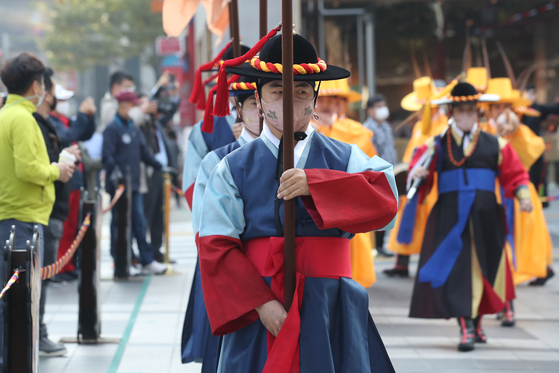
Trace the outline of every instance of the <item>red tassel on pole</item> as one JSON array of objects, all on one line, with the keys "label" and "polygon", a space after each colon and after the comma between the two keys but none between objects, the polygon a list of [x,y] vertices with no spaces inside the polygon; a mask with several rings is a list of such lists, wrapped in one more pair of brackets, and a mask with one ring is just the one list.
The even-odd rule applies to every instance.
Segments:
[{"label": "red tassel on pole", "polygon": [[[199,110],[204,111],[206,106],[206,98],[205,93],[206,92],[202,91],[197,102],[196,103],[196,109]],[[202,83],[202,87],[204,87],[218,76],[218,73],[214,73],[211,77],[207,79]]]},{"label": "red tassel on pole", "polygon": [[[213,116],[214,103],[213,96],[219,86],[215,85],[210,91],[208,97],[208,101],[205,107],[204,121],[202,127],[202,131],[208,133],[213,133],[214,115]],[[234,75],[227,81],[227,85],[228,91],[231,84],[239,80],[240,76],[238,75]]]},{"label": "red tassel on pole", "polygon": [[266,36],[259,40],[254,47],[249,50],[245,55],[229,60],[225,61],[220,68],[218,78],[217,95],[213,114],[217,116],[222,117],[229,115],[230,111],[228,103],[229,91],[228,93],[229,88],[226,77],[227,75],[226,68],[239,66],[248,60],[252,59],[262,48],[268,40],[276,35],[280,31],[282,26],[280,24],[269,32]]},{"label": "red tassel on pole", "polygon": [[201,109],[200,108],[201,105],[199,103],[200,100],[204,102],[205,100],[204,84],[202,82],[201,73],[210,70],[220,61],[227,50],[232,44],[231,40],[220,52],[212,61],[206,63],[201,65],[197,70],[195,75],[195,79],[193,89],[189,101],[192,103],[197,105],[196,108],[200,110],[205,110],[204,109],[203,104]]},{"label": "red tassel on pole", "polygon": [[213,133],[214,117],[212,114],[213,109],[214,105],[214,101],[213,96],[216,91],[216,86],[214,86],[210,91],[208,95],[208,98],[207,103],[205,109],[204,118],[202,127],[202,131],[206,133]]}]

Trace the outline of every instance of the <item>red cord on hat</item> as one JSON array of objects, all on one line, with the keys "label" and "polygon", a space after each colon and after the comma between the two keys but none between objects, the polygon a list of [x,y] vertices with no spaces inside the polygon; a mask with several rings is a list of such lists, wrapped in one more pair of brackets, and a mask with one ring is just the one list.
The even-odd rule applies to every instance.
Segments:
[{"label": "red cord on hat", "polygon": [[202,92],[200,92],[198,100],[196,103],[196,109],[199,110],[205,110],[206,104],[206,98],[204,89],[203,89],[208,83],[217,78],[218,74],[217,72],[207,79],[202,83]]},{"label": "red cord on hat", "polygon": [[[213,133],[214,118],[213,111],[214,107],[214,103],[213,96],[217,89],[218,85],[216,85],[209,91],[207,103],[205,109],[204,120],[202,126],[202,131],[208,133]],[[238,75],[233,75],[227,82],[227,88],[233,83],[239,80],[240,76]],[[219,85],[219,80],[218,83]]]},{"label": "red cord on hat", "polygon": [[225,69],[228,67],[236,67],[241,65],[248,60],[250,60],[262,49],[265,44],[281,30],[282,26],[280,23],[266,35],[256,43],[257,44],[244,55],[224,62],[220,68],[218,77],[217,94],[213,115],[221,117],[229,115],[230,111],[228,103],[229,91],[229,85],[226,78],[227,74]]},{"label": "red cord on hat", "polygon": [[[202,72],[211,70],[222,58],[226,52],[228,48],[233,44],[231,40],[220,52],[213,60],[207,63],[200,66],[196,72],[195,76],[195,80],[192,92],[189,101],[197,105],[196,107],[198,110],[199,106],[198,102],[201,100],[204,102],[205,98],[204,86],[202,82],[201,75]],[[199,110],[203,110],[203,107]]]}]

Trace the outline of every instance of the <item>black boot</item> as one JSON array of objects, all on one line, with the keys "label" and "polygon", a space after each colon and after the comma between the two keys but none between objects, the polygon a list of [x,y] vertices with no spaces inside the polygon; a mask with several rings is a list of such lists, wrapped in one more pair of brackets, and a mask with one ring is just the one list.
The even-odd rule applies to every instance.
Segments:
[{"label": "black boot", "polygon": [[376,245],[377,255],[383,257],[392,257],[395,255],[394,254],[384,249],[384,244],[385,232],[383,231],[376,231],[375,233],[375,237]]},{"label": "black boot", "polygon": [[538,278],[535,280],[529,283],[530,286],[543,286],[550,278],[554,277],[554,272],[551,267],[548,267],[547,270],[547,276],[542,278]]},{"label": "black boot", "polygon": [[461,333],[461,337],[460,342],[458,346],[458,350],[462,352],[466,352],[471,351],[475,349],[475,337],[476,339],[474,321],[470,318],[461,317],[457,319],[460,326]]},{"label": "black boot", "polygon": [[475,335],[475,342],[478,343],[487,343],[487,339],[485,334],[481,325],[481,320],[482,316],[481,315],[474,319]]},{"label": "black boot", "polygon": [[514,302],[510,301],[506,303],[506,307],[503,313],[501,320],[501,326],[508,327],[513,327],[515,324],[515,319],[514,314],[513,303]]},{"label": "black boot", "polygon": [[383,273],[389,277],[401,277],[405,278],[409,277],[409,272],[408,268],[409,260],[409,256],[403,255],[398,254],[396,258],[396,263],[394,268],[388,269],[383,270]]}]

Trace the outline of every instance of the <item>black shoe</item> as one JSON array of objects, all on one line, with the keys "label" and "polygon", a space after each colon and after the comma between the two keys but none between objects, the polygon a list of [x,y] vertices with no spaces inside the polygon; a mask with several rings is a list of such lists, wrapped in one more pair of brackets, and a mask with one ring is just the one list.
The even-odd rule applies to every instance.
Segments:
[{"label": "black shoe", "polygon": [[547,272],[547,276],[543,278],[538,278],[535,280],[529,283],[530,286],[541,286],[545,285],[546,282],[553,277],[554,277],[554,271],[549,267],[548,266]]},{"label": "black shoe", "polygon": [[395,254],[387,251],[383,248],[377,248],[377,255],[383,257],[394,257]]},{"label": "black shoe", "polygon": [[475,334],[475,343],[487,343],[487,338],[485,334],[481,325],[481,317],[483,316],[479,316],[474,320]]},{"label": "black shoe", "polygon": [[506,307],[503,313],[501,320],[501,326],[506,327],[511,327],[515,326],[515,319],[514,314],[513,305],[512,301],[510,301],[506,303]]},{"label": "black shoe", "polygon": [[409,271],[407,267],[403,268],[393,267],[395,268],[387,269],[383,270],[383,272],[386,276],[391,277],[395,277],[408,278],[409,276]]},{"label": "black shoe", "polygon": [[75,273],[68,272],[64,272],[56,275],[51,278],[51,281],[55,283],[69,283],[77,280]]},{"label": "black shoe", "polygon": [[[155,257],[154,258],[154,259],[156,262],[165,264],[164,259],[164,258],[162,255],[161,257],[157,256]],[[169,263],[167,264],[176,264],[176,260],[170,259],[169,258]]]},{"label": "black shoe", "polygon": [[462,317],[457,319],[460,326],[461,333],[461,337],[460,342],[458,345],[458,350],[462,352],[466,352],[471,351],[475,349],[475,336],[476,338],[475,331],[474,320],[467,318]]}]

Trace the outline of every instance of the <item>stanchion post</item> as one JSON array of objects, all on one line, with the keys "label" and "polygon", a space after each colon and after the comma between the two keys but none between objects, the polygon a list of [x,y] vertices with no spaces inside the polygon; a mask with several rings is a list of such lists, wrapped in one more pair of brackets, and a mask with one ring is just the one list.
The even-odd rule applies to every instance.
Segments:
[{"label": "stanchion post", "polygon": [[82,223],[86,215],[91,213],[91,222],[89,227],[84,236],[79,249],[79,260],[81,271],[79,286],[79,305],[78,332],[77,339],[78,343],[82,342],[89,343],[96,343],[100,337],[101,329],[101,306],[99,294],[100,292],[100,251],[102,216],[102,206],[99,194],[93,196],[95,199],[89,201],[87,192],[85,192],[82,199],[81,218]]},{"label": "stanchion post", "polygon": [[165,245],[164,262],[168,265],[170,262],[170,241],[169,237],[170,231],[170,208],[171,186],[171,176],[167,171],[164,175],[164,210],[164,227]]},{"label": "stanchion post", "polygon": [[[19,279],[8,292],[8,310],[5,320],[10,327],[4,342],[8,352],[4,356],[4,373],[37,373],[39,358],[38,344],[39,336],[39,305],[41,281],[40,276],[40,254],[41,250],[39,229],[36,225],[32,241],[27,241],[27,250],[19,250],[15,248],[15,237],[11,241],[9,247],[11,254],[10,277],[15,269],[20,269]],[[15,236],[15,227],[12,227],[13,232]]]},{"label": "stanchion post", "polygon": [[131,182],[130,169],[127,169],[125,175],[119,179],[119,185],[125,185],[125,191],[117,202],[115,207],[118,211],[117,232],[114,262],[115,262],[115,270],[114,275],[115,279],[124,280],[128,279],[130,275],[130,267],[132,262],[131,257],[131,221],[132,199]]}]

